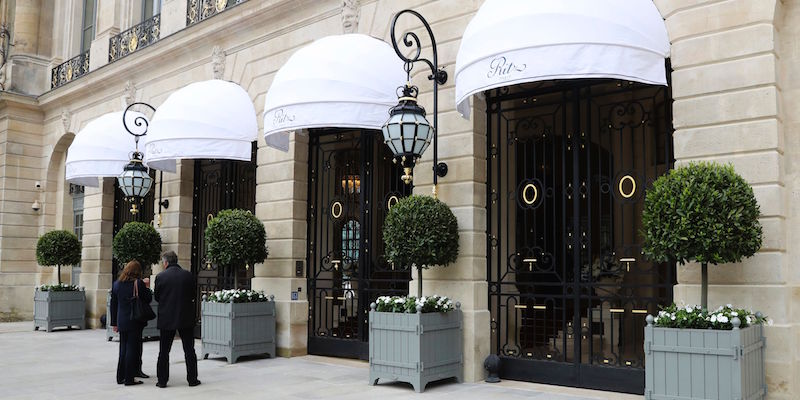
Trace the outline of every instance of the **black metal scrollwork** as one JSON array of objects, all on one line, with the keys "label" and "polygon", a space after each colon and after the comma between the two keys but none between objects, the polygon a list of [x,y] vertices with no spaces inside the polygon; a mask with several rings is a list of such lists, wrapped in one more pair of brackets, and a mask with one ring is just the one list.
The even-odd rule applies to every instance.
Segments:
[{"label": "black metal scrollwork", "polygon": [[90,54],[88,50],[87,51],[72,58],[57,66],[51,70],[51,89],[54,89],[72,81],[88,73],[89,71],[89,59]]},{"label": "black metal scrollwork", "polygon": [[134,52],[144,48],[154,43],[160,39],[160,26],[161,16],[158,14],[114,36],[109,39],[109,48],[108,61],[113,62]]},{"label": "black metal scrollwork", "polygon": [[[418,62],[422,62],[428,66],[430,70],[429,80],[433,81],[433,128],[434,132],[433,141],[434,150],[433,159],[433,184],[435,189],[438,182],[438,177],[445,176],[447,172],[447,164],[438,162],[438,86],[445,84],[448,78],[448,74],[443,69],[439,68],[438,59],[438,52],[435,38],[430,26],[426,19],[420,14],[414,10],[406,9],[396,14],[393,18],[391,26],[391,36],[393,48],[400,59],[404,61],[409,83],[411,80],[410,74],[414,64]],[[422,46],[418,35],[411,31],[406,32],[402,38],[403,45],[407,48],[413,48],[413,57],[408,57],[401,51],[396,33],[396,24],[399,18],[405,14],[409,14],[415,17],[422,23],[430,38],[432,51],[433,60],[421,57]]]},{"label": "black metal scrollwork", "polygon": [[187,26],[189,26],[200,22],[203,20],[227,10],[234,6],[238,5],[247,1],[248,0],[190,0],[187,9]]}]

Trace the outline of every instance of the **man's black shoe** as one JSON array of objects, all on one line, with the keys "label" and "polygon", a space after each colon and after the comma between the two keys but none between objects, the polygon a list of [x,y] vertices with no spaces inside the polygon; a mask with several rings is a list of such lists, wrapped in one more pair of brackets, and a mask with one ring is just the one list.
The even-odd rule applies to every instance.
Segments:
[{"label": "man's black shoe", "polygon": [[197,380],[198,381],[190,382],[189,381],[189,386],[192,387],[197,386],[201,384],[201,381]]},{"label": "man's black shoe", "polygon": [[156,385],[157,387],[162,388],[166,388],[167,386],[167,384],[165,383],[157,382]]},{"label": "man's black shoe", "polygon": [[126,386],[129,386],[143,384],[143,382],[141,381],[135,381],[131,382],[127,382],[123,384]]},{"label": "man's black shoe", "polygon": [[150,376],[146,374],[145,373],[140,371],[136,375],[136,377],[148,379],[146,378],[150,378]]}]

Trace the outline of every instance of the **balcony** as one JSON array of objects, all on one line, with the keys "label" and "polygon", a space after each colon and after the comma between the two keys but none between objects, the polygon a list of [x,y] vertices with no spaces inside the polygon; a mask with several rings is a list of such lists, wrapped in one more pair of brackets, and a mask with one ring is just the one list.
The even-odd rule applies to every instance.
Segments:
[{"label": "balcony", "polygon": [[186,23],[187,27],[220,13],[230,8],[245,2],[248,0],[189,0],[189,4],[187,8],[187,19]]},{"label": "balcony", "polygon": [[64,62],[51,70],[51,89],[54,89],[72,81],[88,73],[89,71],[89,50]]},{"label": "balcony", "polygon": [[109,45],[108,62],[110,63],[146,47],[156,42],[160,39],[160,28],[161,16],[158,14],[114,36],[109,39]]}]

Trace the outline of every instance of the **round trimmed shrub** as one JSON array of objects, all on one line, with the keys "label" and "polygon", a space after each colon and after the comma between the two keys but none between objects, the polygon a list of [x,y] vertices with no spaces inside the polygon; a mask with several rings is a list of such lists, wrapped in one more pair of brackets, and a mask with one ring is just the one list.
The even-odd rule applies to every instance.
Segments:
[{"label": "round trimmed shrub", "polygon": [[459,249],[459,239],[457,219],[448,206],[436,198],[416,195],[407,197],[398,201],[388,212],[383,227],[383,235],[387,260],[397,265],[407,267],[416,266],[419,270],[418,298],[422,296],[422,278],[421,269],[437,265],[445,266],[456,261]]},{"label": "round trimmed shrub", "polygon": [[733,166],[704,162],[699,162],[675,169],[657,179],[647,192],[643,212],[643,228],[645,236],[644,253],[649,259],[659,262],[673,261],[683,264],[694,261],[702,264],[702,307],[707,310],[707,264],[738,262],[753,255],[760,249],[762,241],[762,229],[758,219],[760,211],[751,186],[735,172]]},{"label": "round trimmed shrub", "polygon": [[81,260],[81,243],[74,233],[64,230],[55,230],[46,233],[39,238],[36,247],[36,255],[38,264],[44,266],[56,266],[58,270],[57,281],[59,285],[61,284],[60,269],[61,265],[73,265],[78,264]]},{"label": "round trimmed shrub", "polygon": [[159,262],[160,255],[162,248],[162,240],[160,235],[152,225],[148,223],[138,222],[128,222],[123,227],[115,236],[113,240],[112,249],[113,257],[123,266],[131,260],[137,260],[145,271],[152,265]]},{"label": "round trimmed shrub", "polygon": [[[236,269],[244,266],[263,262],[268,257],[268,250],[266,244],[266,233],[263,223],[259,220],[249,211],[238,209],[221,210],[209,223],[205,231],[205,239],[207,246],[207,255],[214,263]],[[234,269],[234,276],[237,276]]]}]

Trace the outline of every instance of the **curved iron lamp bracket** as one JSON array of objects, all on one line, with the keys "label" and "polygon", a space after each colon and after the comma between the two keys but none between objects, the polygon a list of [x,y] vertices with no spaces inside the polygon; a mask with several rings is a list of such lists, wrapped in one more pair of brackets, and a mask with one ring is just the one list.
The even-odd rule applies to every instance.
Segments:
[{"label": "curved iron lamp bracket", "polygon": [[[410,74],[415,63],[421,62],[428,66],[430,70],[429,80],[433,81],[433,122],[434,134],[433,145],[434,149],[433,160],[433,174],[434,196],[436,193],[437,178],[445,176],[447,172],[447,165],[444,163],[438,163],[438,86],[446,83],[448,78],[447,72],[440,68],[438,62],[438,52],[435,38],[430,25],[424,17],[414,10],[407,9],[397,13],[393,18],[391,26],[391,33],[392,45],[399,58],[405,62],[405,69],[408,75],[408,84],[410,87]],[[402,45],[406,48],[412,48],[413,56],[407,57],[400,49],[400,43],[397,39],[396,24],[399,18],[404,14],[409,14],[415,17],[421,22],[428,34],[431,40],[433,60],[421,57],[422,48],[419,36],[415,32],[409,31],[402,35]]]},{"label": "curved iron lamp bracket", "polygon": [[149,121],[144,116],[138,116],[132,121],[135,127],[133,130],[128,125],[127,114],[130,109],[138,105],[145,106],[155,113],[156,109],[152,105],[142,102],[134,102],[127,107],[123,113],[122,119],[123,125],[127,132],[135,137],[136,152],[138,153],[138,143],[140,137],[146,135],[149,125]]}]

